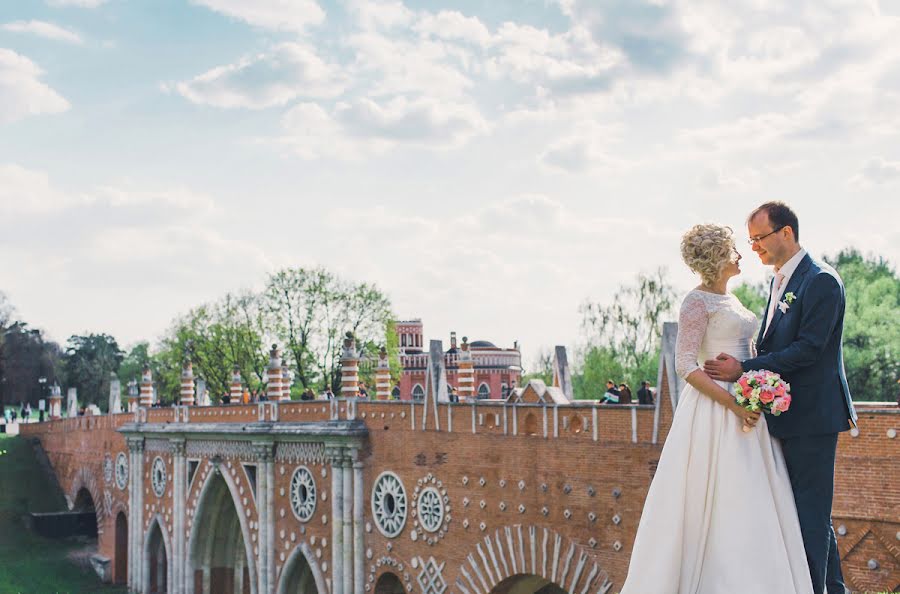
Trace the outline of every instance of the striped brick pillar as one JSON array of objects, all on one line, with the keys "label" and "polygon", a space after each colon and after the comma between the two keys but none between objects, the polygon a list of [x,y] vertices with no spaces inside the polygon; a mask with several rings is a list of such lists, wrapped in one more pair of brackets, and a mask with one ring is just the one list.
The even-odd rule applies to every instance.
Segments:
[{"label": "striped brick pillar", "polygon": [[359,378],[358,374],[359,368],[359,355],[356,349],[355,340],[351,333],[347,332],[344,339],[341,360],[341,392],[340,397],[354,397],[358,396],[358,390]]},{"label": "striped brick pillar", "polygon": [[242,380],[240,370],[238,366],[234,366],[232,371],[230,389],[230,403],[238,403],[242,402],[242,397],[243,393],[242,386]]},{"label": "striped brick pillar", "polygon": [[61,418],[61,405],[62,401],[61,388],[55,384],[51,388],[51,394],[49,398],[49,417],[52,419],[56,419]]},{"label": "striped brick pillar", "polygon": [[128,401],[129,403],[128,412],[134,412],[137,410],[139,397],[138,394],[138,385],[136,380],[133,379],[128,382]]},{"label": "striped brick pillar", "polygon": [[140,388],[139,406],[148,408],[152,406],[153,400],[153,394],[152,373],[149,367],[145,367],[142,373]]},{"label": "striped brick pillar", "polygon": [[193,406],[195,403],[195,396],[194,377],[192,369],[192,363],[190,360],[186,360],[182,370],[180,386],[180,404],[184,406]]},{"label": "striped brick pillar", "polygon": [[391,381],[389,363],[386,349],[382,347],[379,353],[379,358],[375,376],[376,388],[376,398],[379,400],[386,400],[390,399],[391,389]]},{"label": "striped brick pillar", "polygon": [[286,364],[283,364],[281,370],[281,401],[287,401],[291,400],[291,394],[292,374],[289,368]]},{"label": "striped brick pillar", "polygon": [[270,359],[267,371],[267,399],[270,401],[280,401],[282,396],[281,383],[281,354],[277,347],[274,343],[270,352]]},{"label": "striped brick pillar", "polygon": [[458,356],[458,394],[461,402],[474,399],[475,395],[475,391],[474,364],[467,339],[464,335]]}]

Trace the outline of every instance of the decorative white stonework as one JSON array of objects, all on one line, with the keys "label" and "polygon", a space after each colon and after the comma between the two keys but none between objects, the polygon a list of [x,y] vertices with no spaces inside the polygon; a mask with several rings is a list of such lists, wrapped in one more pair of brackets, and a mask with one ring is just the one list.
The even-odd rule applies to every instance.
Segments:
[{"label": "decorative white stonework", "polygon": [[323,464],[325,461],[325,447],[324,443],[308,443],[300,442],[296,443],[291,442],[287,443],[279,443],[276,448],[275,460],[279,462],[283,462],[309,464]]},{"label": "decorative white stonework", "polygon": [[106,484],[110,484],[113,480],[114,474],[114,465],[111,456],[107,453],[104,458],[104,479]]},{"label": "decorative white stonework", "polygon": [[429,557],[428,561],[420,561],[422,569],[418,575],[417,580],[423,594],[443,594],[447,587],[446,581],[444,579],[442,573],[446,562],[439,565],[433,557]]},{"label": "decorative white stonework", "polygon": [[371,501],[372,513],[379,531],[388,538],[394,538],[401,533],[406,523],[408,502],[406,492],[401,480],[397,475],[389,471],[385,471],[379,475],[375,482],[372,492]]},{"label": "decorative white stonework", "polygon": [[159,453],[172,453],[172,443],[167,439],[147,438],[145,441],[145,451]]},{"label": "decorative white stonework", "polygon": [[308,522],[312,517],[315,511],[317,500],[315,480],[310,470],[304,466],[300,466],[294,472],[291,480],[290,487],[291,506],[294,514],[300,522]]},{"label": "decorative white stonework", "polygon": [[128,481],[128,460],[126,455],[120,452],[117,456],[115,466],[115,478],[117,487],[121,490],[123,490],[127,487]]},{"label": "decorative white stonework", "polygon": [[418,494],[417,513],[419,524],[427,532],[433,533],[439,530],[443,522],[444,516],[444,507],[441,495],[435,487],[427,487]]},{"label": "decorative white stonework", "polygon": [[151,480],[153,491],[157,497],[161,497],[164,495],[167,482],[167,473],[165,464],[161,457],[157,456],[154,460],[151,469]]},{"label": "decorative white stonework", "polygon": [[186,456],[193,458],[211,458],[217,456],[227,459],[232,458],[236,458],[251,461],[257,459],[257,453],[252,443],[247,441],[205,440],[188,440],[186,446]]}]

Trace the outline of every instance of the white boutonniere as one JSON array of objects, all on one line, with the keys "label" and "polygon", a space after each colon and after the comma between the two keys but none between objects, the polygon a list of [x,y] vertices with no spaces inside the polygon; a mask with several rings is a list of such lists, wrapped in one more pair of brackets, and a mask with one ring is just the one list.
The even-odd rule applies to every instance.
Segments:
[{"label": "white boutonniere", "polygon": [[796,299],[796,295],[792,292],[789,292],[784,295],[784,299],[777,304],[783,315],[789,310],[790,306]]}]

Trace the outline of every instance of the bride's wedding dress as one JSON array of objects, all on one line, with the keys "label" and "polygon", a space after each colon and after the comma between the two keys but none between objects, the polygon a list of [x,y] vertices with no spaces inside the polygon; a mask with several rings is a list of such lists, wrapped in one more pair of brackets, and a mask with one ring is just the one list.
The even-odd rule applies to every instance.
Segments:
[{"label": "bride's wedding dress", "polygon": [[[629,572],[620,594],[812,594],[812,586],[791,485],[779,443],[769,435],[764,414],[755,428],[744,434],[740,418],[690,385],[683,389],[644,507],[631,558]],[[723,352],[742,360],[751,356],[752,340],[758,327],[757,319],[731,294],[723,295],[694,290],[686,296],[680,314],[676,353],[676,372],[684,378],[699,367],[699,363]],[[719,383],[731,391],[731,384]]]}]

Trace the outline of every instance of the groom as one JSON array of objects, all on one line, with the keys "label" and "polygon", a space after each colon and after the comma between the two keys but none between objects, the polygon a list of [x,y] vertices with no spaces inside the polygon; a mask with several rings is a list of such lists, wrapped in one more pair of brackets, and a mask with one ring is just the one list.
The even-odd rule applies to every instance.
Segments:
[{"label": "groom", "polygon": [[758,357],[740,361],[724,353],[705,363],[705,371],[715,380],[734,382],[745,371],[765,369],[778,373],[790,384],[792,399],[790,410],[781,416],[766,416],[769,433],[780,440],[797,506],[803,540],[815,594],[845,594],[836,540],[831,522],[835,458],[838,434],[856,424],[857,417],[851,398],[845,374],[842,353],[842,336],[845,307],[844,287],[836,271],[827,265],[813,260],[799,244],[798,216],[782,202],[768,202],[755,209],[747,219],[751,246],[764,265],[772,265],[775,271],[766,312],[757,339]]}]

